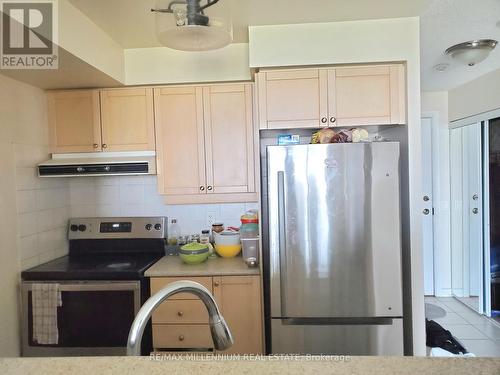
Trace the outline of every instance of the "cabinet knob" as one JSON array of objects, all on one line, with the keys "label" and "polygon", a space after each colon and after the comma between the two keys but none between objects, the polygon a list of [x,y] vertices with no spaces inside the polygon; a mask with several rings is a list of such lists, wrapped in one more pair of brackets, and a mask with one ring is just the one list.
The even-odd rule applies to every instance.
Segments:
[{"label": "cabinet knob", "polygon": [[331,117],[330,120],[331,123],[335,123],[336,122],[336,118],[335,117]]},{"label": "cabinet knob", "polygon": [[212,191],[213,189],[213,187],[212,186],[208,186],[207,189],[208,191]]},{"label": "cabinet knob", "polygon": [[98,147],[99,149],[99,144],[95,143],[94,142],[93,147],[97,149]]},{"label": "cabinet knob", "polygon": [[215,281],[214,284],[215,287],[217,287],[221,284],[217,281]]},{"label": "cabinet knob", "polygon": [[178,311],[177,315],[180,317],[184,316],[183,315],[183,312],[182,311]]},{"label": "cabinet knob", "polygon": [[107,144],[102,144],[102,148],[107,148],[108,147]]},{"label": "cabinet knob", "polygon": [[179,341],[184,341],[185,337],[183,335],[179,335],[178,338]]},{"label": "cabinet knob", "polygon": [[327,121],[327,119],[328,118],[325,117],[321,118],[321,122],[324,123],[328,122]]},{"label": "cabinet knob", "polygon": [[205,187],[204,186],[200,186],[199,189],[200,191],[204,191],[205,189]]}]

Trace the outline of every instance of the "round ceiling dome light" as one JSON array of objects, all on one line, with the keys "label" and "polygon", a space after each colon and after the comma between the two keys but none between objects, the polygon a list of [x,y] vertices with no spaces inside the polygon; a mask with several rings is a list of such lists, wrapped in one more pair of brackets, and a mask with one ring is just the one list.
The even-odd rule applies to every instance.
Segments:
[{"label": "round ceiling dome light", "polygon": [[205,10],[220,1],[218,0],[207,0],[203,5],[201,0],[174,0],[169,3],[167,8],[163,9],[152,9],[156,14],[156,22],[157,36],[160,43],[165,46],[173,49],[185,51],[204,51],[218,49],[226,46],[231,43],[233,38],[232,31],[232,25],[230,21],[226,21],[224,17],[216,17],[205,15]]},{"label": "round ceiling dome light", "polygon": [[481,62],[487,58],[492,50],[495,48],[498,42],[496,40],[488,39],[482,39],[480,40],[475,40],[462,43],[453,46],[449,48],[445,51],[445,54],[450,56],[454,59],[464,64],[469,66],[473,66]]}]

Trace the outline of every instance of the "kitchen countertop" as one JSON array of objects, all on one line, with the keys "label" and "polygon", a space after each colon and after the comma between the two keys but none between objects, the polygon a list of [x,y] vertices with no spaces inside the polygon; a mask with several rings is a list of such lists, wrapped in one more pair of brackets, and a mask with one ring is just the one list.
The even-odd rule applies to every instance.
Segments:
[{"label": "kitchen countertop", "polygon": [[259,267],[250,268],[244,263],[243,258],[239,256],[232,258],[223,258],[219,257],[207,259],[204,263],[193,265],[186,264],[177,256],[165,256],[152,266],[145,272],[145,277],[165,277],[169,276],[173,277],[194,276],[224,276],[247,275],[259,275],[260,271]]},{"label": "kitchen countertop", "polygon": [[467,374],[498,375],[500,368],[500,358],[436,358],[414,357],[349,357],[345,360],[336,359],[322,360],[314,360],[302,357],[277,360],[272,357],[259,360],[189,360],[155,360],[148,357],[85,357],[67,358],[6,358],[0,359],[0,373],[4,375],[46,374],[55,375],[59,374],[86,375],[91,373],[100,375],[115,374],[125,375],[130,374],[136,375],[143,374],[153,375],[176,374],[230,375],[235,374],[299,374],[303,375],[312,374],[369,374],[373,375],[404,374],[412,374],[440,375],[449,374]]}]

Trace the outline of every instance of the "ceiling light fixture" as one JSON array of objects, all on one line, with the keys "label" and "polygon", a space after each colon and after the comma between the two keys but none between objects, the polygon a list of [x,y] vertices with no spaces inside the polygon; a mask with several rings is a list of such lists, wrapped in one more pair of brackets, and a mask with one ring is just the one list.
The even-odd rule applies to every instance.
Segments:
[{"label": "ceiling light fixture", "polygon": [[[230,22],[223,19],[224,18],[210,17],[205,14],[205,10],[220,1],[218,0],[206,0],[206,3],[201,4],[201,0],[172,0],[165,9],[150,9],[158,14],[156,21],[158,38],[161,44],[172,49],[187,51],[203,51],[221,48],[232,42],[232,26]],[[173,18],[166,13],[173,14]]]},{"label": "ceiling light fixture", "polygon": [[454,59],[469,66],[473,66],[485,60],[497,44],[497,40],[487,39],[482,39],[480,40],[475,40],[462,43],[453,46],[449,48],[445,51],[445,54],[450,56]]}]

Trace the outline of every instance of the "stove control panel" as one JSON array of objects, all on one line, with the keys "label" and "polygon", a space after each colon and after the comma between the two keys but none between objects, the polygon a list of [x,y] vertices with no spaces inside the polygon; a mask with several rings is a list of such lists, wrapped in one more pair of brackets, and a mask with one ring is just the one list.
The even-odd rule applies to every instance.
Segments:
[{"label": "stove control panel", "polygon": [[69,220],[69,225],[68,236],[69,240],[84,239],[98,239],[137,238],[167,238],[166,227],[167,217],[109,217],[107,218],[75,218]]}]

